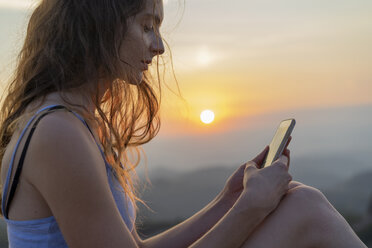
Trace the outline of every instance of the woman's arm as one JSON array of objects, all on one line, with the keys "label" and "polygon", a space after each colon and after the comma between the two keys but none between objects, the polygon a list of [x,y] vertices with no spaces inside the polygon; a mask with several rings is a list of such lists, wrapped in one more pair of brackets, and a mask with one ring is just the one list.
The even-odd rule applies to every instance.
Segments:
[{"label": "woman's arm", "polygon": [[189,218],[168,230],[148,239],[142,241],[142,247],[146,248],[181,247],[188,247],[205,234],[209,230],[229,211],[232,206],[231,201],[229,201],[222,196],[222,194],[220,194],[206,206],[201,210]]},{"label": "woman's arm", "polygon": [[188,248],[204,248],[208,247],[219,248],[228,248],[241,247],[245,241],[258,225],[262,222],[269,212],[260,207],[254,203],[253,198],[254,198],[252,192],[249,192],[242,194],[243,198],[239,198],[231,209],[219,220],[217,224],[202,237]]}]

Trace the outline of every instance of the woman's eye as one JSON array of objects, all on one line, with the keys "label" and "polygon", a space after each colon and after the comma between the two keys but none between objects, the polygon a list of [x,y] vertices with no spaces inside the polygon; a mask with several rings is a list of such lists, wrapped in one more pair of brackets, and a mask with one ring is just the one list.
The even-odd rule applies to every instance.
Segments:
[{"label": "woman's eye", "polygon": [[144,26],[144,31],[147,32],[154,30],[153,29],[153,27]]}]

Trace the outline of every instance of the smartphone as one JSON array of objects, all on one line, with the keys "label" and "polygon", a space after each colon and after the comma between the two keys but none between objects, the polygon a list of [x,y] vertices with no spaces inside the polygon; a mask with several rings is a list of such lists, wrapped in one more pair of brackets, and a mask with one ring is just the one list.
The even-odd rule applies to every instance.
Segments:
[{"label": "smartphone", "polygon": [[277,129],[275,134],[269,146],[269,150],[265,159],[261,167],[262,168],[269,166],[276,160],[281,156],[294,127],[296,122],[295,119],[287,119],[282,121]]}]

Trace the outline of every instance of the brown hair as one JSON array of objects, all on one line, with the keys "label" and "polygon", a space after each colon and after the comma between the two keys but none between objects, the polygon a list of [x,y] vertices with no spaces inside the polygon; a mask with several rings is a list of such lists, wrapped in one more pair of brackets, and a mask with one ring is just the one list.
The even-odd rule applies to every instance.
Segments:
[{"label": "brown hair", "polygon": [[[161,101],[161,88],[158,68],[158,86],[159,94],[157,95],[152,86],[153,80],[149,72],[146,72],[140,84],[130,84],[122,79],[129,78],[120,66],[119,53],[119,48],[127,30],[127,19],[137,14],[144,8],[145,0],[86,0],[50,1],[42,0],[33,12],[28,24],[26,37],[22,48],[17,58],[17,65],[12,79],[5,92],[5,98],[0,109],[0,160],[4,155],[5,149],[11,138],[28,104],[40,97],[44,99],[48,93],[80,89],[88,84],[94,91],[92,99],[97,109],[94,115],[82,115],[88,123],[93,123],[98,130],[99,139],[104,149],[105,156],[114,169],[121,185],[134,202],[138,201],[147,206],[137,195],[136,187],[139,180],[132,180],[131,174],[136,176],[135,168],[139,163],[141,150],[138,146],[146,143],[155,137],[160,128],[160,120],[158,112]],[[103,97],[99,99],[99,86],[104,82],[109,79],[110,84]],[[131,162],[127,153],[132,151],[138,154],[135,164]],[[134,204],[137,211],[138,206]],[[74,105],[84,108],[84,106]]]}]

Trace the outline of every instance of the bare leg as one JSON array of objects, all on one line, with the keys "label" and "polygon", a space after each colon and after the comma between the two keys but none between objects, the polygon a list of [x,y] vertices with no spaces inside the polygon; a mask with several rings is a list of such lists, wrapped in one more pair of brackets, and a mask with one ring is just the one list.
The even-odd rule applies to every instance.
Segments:
[{"label": "bare leg", "polygon": [[311,248],[315,247],[320,248],[325,247],[330,248],[335,247],[339,248],[362,247],[366,247],[360,240],[345,220],[333,207],[319,190],[294,181],[290,186],[290,190],[282,200],[277,208],[268,216],[265,219],[247,239],[241,248],[278,248],[282,247],[289,248],[293,247],[300,248],[300,247]]}]

